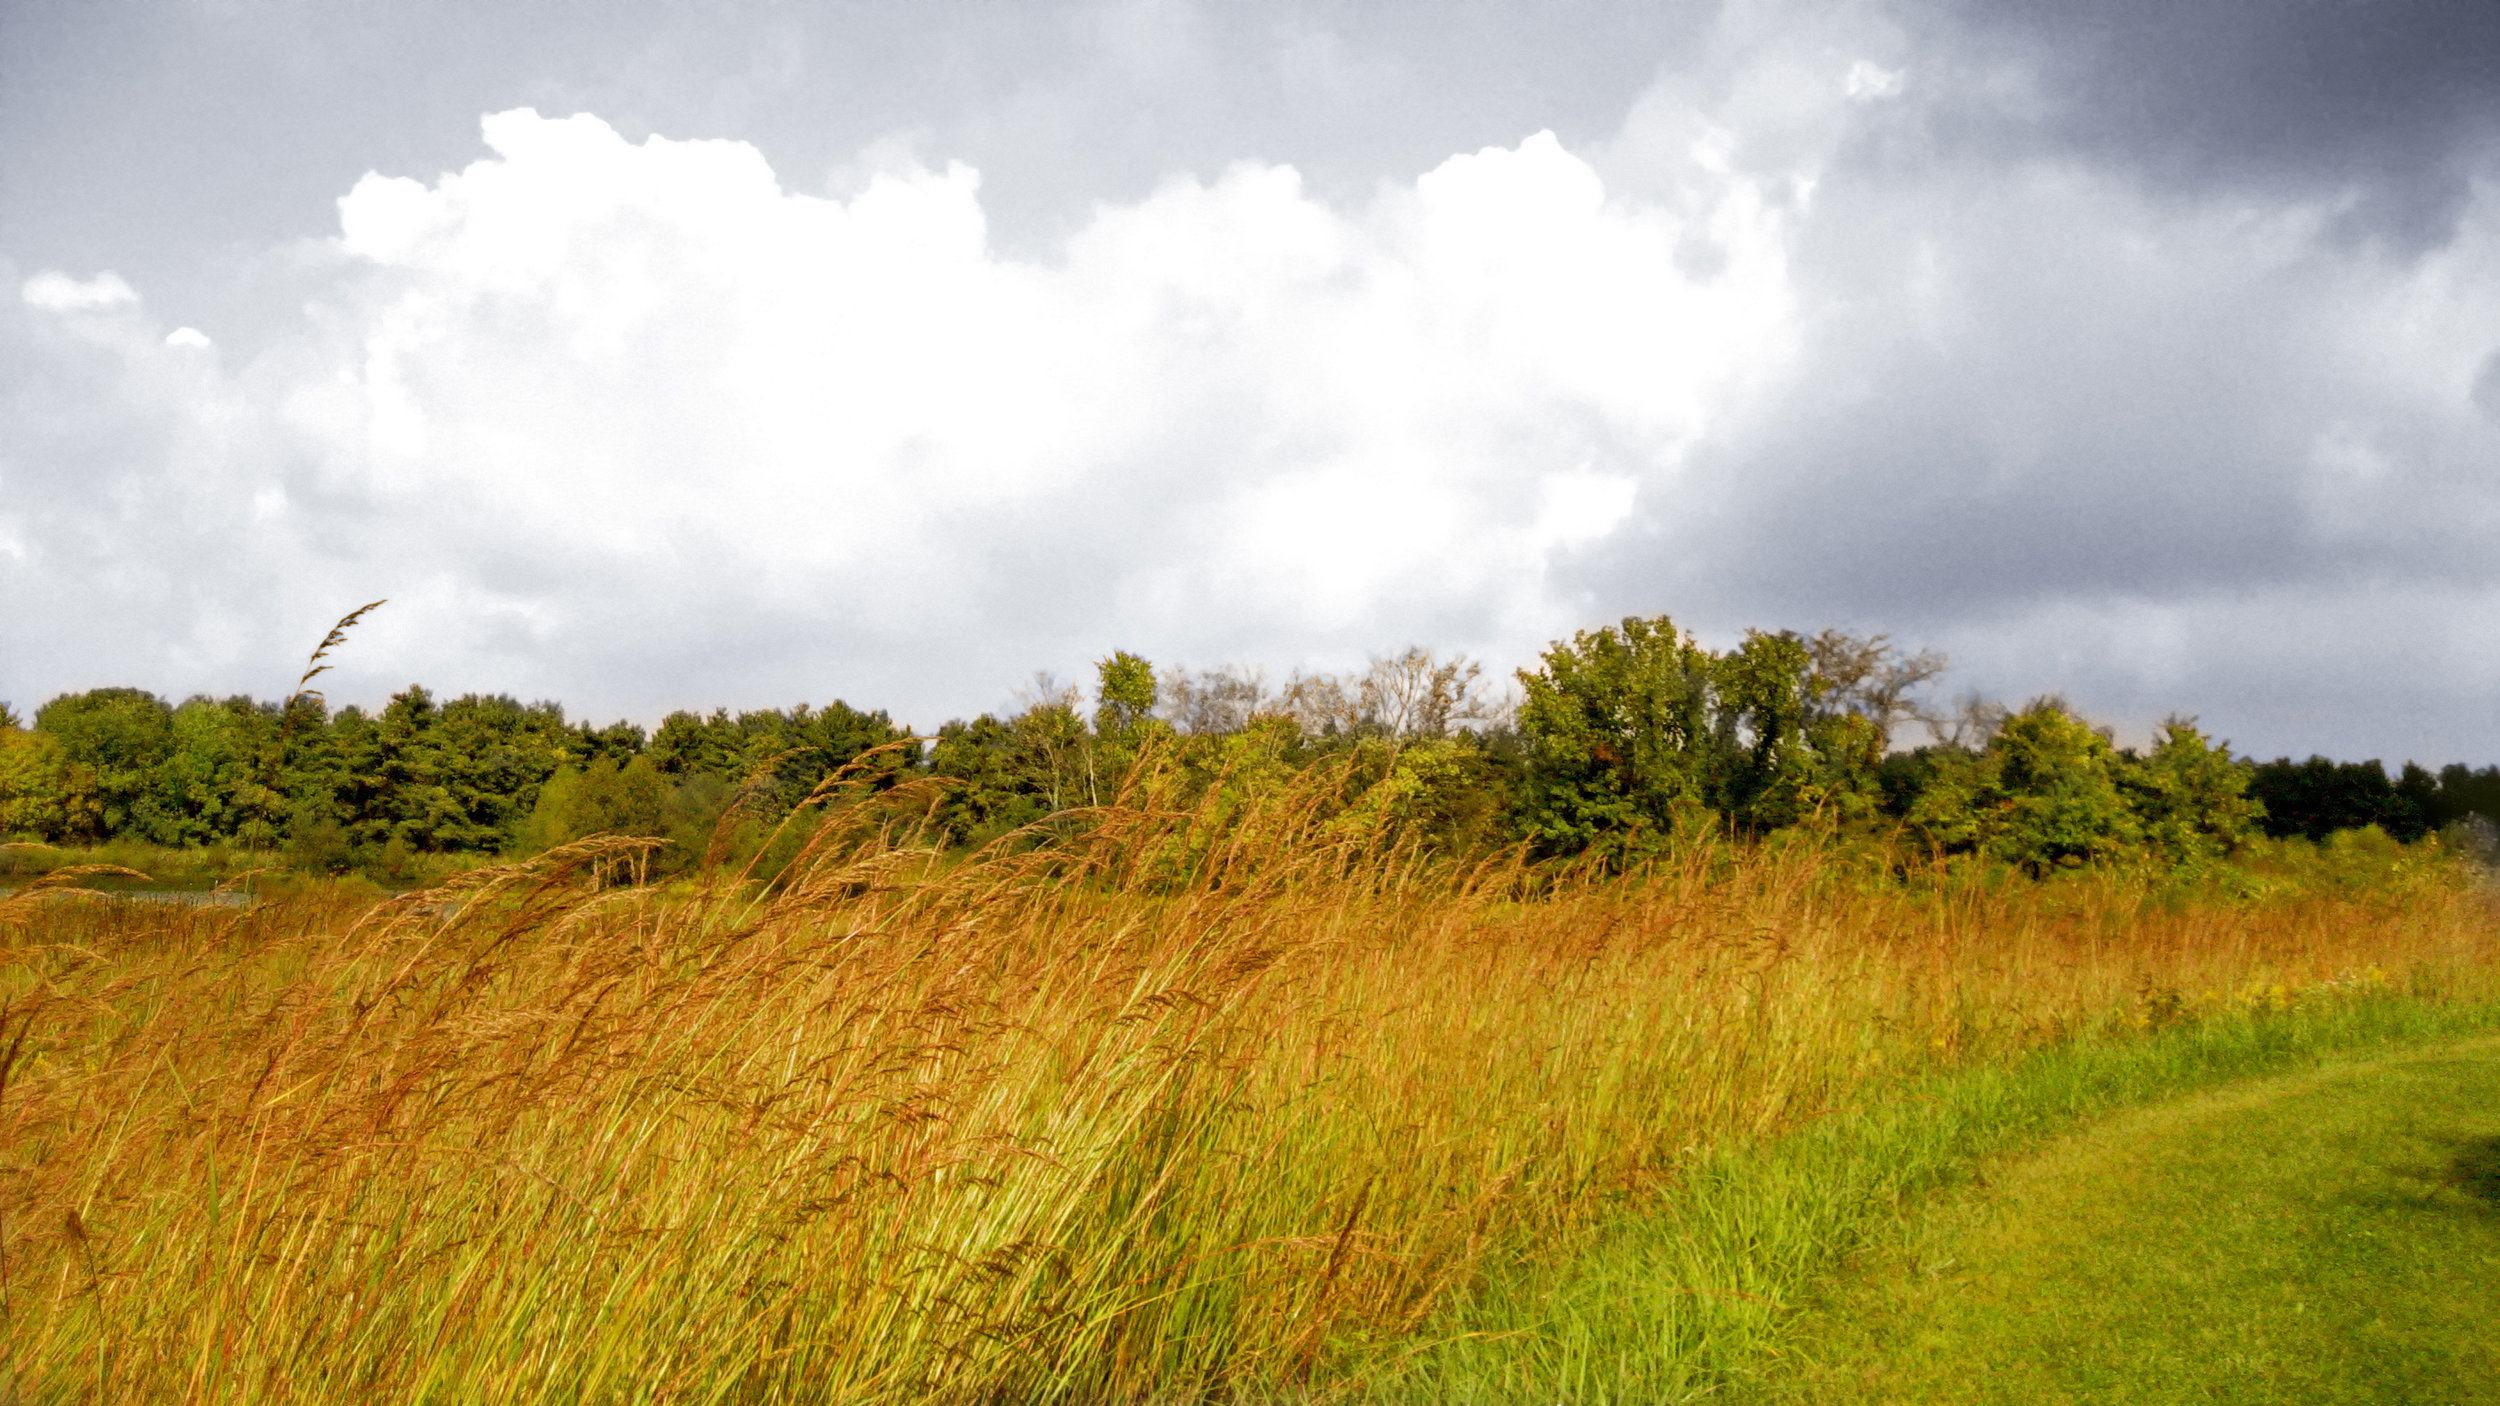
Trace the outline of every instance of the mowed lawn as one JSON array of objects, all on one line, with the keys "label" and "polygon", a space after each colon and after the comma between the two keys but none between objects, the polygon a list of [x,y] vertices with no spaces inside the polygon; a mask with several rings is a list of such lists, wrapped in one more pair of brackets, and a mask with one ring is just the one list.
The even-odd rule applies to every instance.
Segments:
[{"label": "mowed lawn", "polygon": [[2500,1403],[2500,1039],[2489,1038],[2327,1067],[2118,1116],[2033,1155],[1993,1166],[1977,1187],[1935,1205],[1896,1246],[1869,1255],[1810,1320],[1777,1377],[1776,1399],[1827,1402],[2047,1403],[2051,1402]]}]

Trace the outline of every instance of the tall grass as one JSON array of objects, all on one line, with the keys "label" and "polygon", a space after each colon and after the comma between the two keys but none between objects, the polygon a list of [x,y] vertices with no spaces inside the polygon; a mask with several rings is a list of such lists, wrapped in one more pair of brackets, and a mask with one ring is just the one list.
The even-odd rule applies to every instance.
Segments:
[{"label": "tall grass", "polygon": [[0,901],[0,1285],[10,1379],[32,1401],[710,1401],[1133,1400],[1353,1392],[1398,1381],[1418,1341],[1499,1270],[1572,1245],[1725,1153],[1930,1074],[2232,1007],[2301,1006],[2393,984],[2430,996],[2487,994],[2496,935],[2485,903],[2437,853],[2301,852],[2207,883],[2099,873],[2040,885],[1985,871],[1896,873],[1886,854],[1813,839],[1712,847],[1630,878],[1435,862],[1388,841],[1334,802],[1342,779],[1316,775],[1185,804],[1170,778],[960,862],[917,845],[912,787],[837,809],[782,876],[658,890],[618,884],[639,842],[600,839],[384,901],[319,887],[249,911],[169,910],[30,891]]}]

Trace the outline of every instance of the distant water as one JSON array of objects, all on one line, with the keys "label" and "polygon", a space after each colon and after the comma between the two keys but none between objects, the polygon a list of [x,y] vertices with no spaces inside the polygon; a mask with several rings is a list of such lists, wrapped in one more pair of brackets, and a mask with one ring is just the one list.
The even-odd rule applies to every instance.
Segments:
[{"label": "distant water", "polygon": [[254,901],[250,894],[238,891],[162,890],[122,890],[110,893],[112,897],[128,901],[206,907],[246,907]]},{"label": "distant water", "polygon": [[[84,894],[100,893],[105,898],[121,901],[200,907],[241,908],[250,906],[255,900],[251,894],[235,891],[122,889],[118,890],[80,890]],[[18,890],[0,890],[0,897],[6,897]]]}]

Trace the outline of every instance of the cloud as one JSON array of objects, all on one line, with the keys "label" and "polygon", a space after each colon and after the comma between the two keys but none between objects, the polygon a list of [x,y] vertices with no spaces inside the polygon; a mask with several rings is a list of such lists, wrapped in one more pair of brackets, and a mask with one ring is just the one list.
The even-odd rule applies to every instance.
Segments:
[{"label": "cloud", "polygon": [[[1557,556],[1609,535],[1747,385],[1788,354],[1784,219],[1741,179],[1711,176],[1688,213],[1625,205],[1549,134],[1455,158],[1353,211],[1312,198],[1291,168],[1251,163],[1098,212],[1047,261],[994,251],[969,168],[886,170],[845,200],[791,193],[744,143],[624,139],[600,120],[521,111],[486,118],[487,158],[433,182],[369,175],[340,201],[341,232],[306,255],[311,314],[298,334],[230,373],[184,363],[208,341],[190,328],[159,336],[125,286],[39,275],[27,299],[48,311],[109,310],[116,320],[52,332],[117,359],[112,422],[159,424],[163,446],[95,445],[115,474],[57,476],[38,510],[66,529],[110,517],[158,549],[119,605],[154,629],[189,633],[192,665],[219,678],[274,671],[335,600],[393,595],[362,662],[457,685],[541,688],[645,713],[673,704],[841,693],[928,714],[979,704],[1038,663],[1071,670],[1116,644],[1185,655],[1347,659],[1412,638],[1520,655],[1592,608],[1552,580]],[[16,647],[57,660],[95,645],[24,619]],[[244,626],[207,600],[224,593],[285,606]],[[57,583],[74,559],[51,549],[13,568]],[[1676,251],[1700,237],[1720,251],[1706,274],[1687,272]],[[187,618],[159,615],[164,595],[193,602]]]},{"label": "cloud", "polygon": [[1047,241],[996,239],[982,176],[924,141],[877,144],[846,168],[837,197],[799,191],[744,142],[625,139],[596,117],[490,116],[484,157],[433,180],[371,174],[340,200],[338,232],[292,249],[282,283],[304,316],[266,343],[166,328],[125,283],[39,272],[0,317],[0,685],[24,695],[109,681],[274,692],[340,609],[392,596],[345,657],[336,697],[374,697],[409,680],[559,697],[594,715],[844,697],[923,723],[997,703],[1037,666],[1071,676],[1115,646],[1178,663],[1342,664],[1416,640],[1519,664],[1568,629],[1663,610],[1723,641],[1747,626],[1850,625],[1952,650],[1959,682],[2018,697],[2052,688],[2135,730],[2178,708],[2255,749],[2491,759],[2491,609],[2500,592],[2500,182],[2461,89],[2390,124],[2440,136],[2437,226],[2363,221],[2368,163],[2301,161],[2230,135],[2258,118],[2217,113],[2181,147],[2076,115],[2116,70],[2048,18],[1983,21],[1932,7],[1735,7],[1596,144],[1532,135],[1448,158],[1358,198],[1321,193],[1290,165],[1253,161],[1096,205]]},{"label": "cloud", "polygon": [[[2400,251],[2350,241],[2341,194],[2297,188],[2262,199],[2234,185],[2184,192],[2052,141],[2013,153],[1971,145],[1956,128],[1982,100],[2020,109],[2020,90],[1990,91],[1965,72],[1950,92],[1922,79],[1815,148],[1810,207],[1788,259],[1803,348],[1763,404],[1694,449],[1680,480],[1683,511],[1589,552],[1579,580],[1600,598],[1673,600],[1701,621],[1849,622],[1950,649],[1963,682],[2013,696],[2064,688],[2090,709],[2140,729],[2172,708],[2196,712],[2258,749],[2481,758],[2492,754],[2491,668],[2455,642],[2481,638],[2500,571],[2488,548],[2500,523],[2500,424],[2479,409],[2500,334],[2500,183],[2480,177],[2437,247]],[[1660,98],[1621,138],[1630,161],[1687,133],[1690,109]],[[1776,152],[1779,128],[1761,123],[1752,142]],[[1732,160],[1753,160],[1740,127]]]},{"label": "cloud", "polygon": [[136,291],[117,274],[109,271],[83,282],[56,271],[35,275],[22,285],[22,298],[28,306],[54,313],[92,312],[135,304],[139,300]]},{"label": "cloud", "polygon": [[2035,0],[1949,0],[1911,21],[1971,61],[2022,65],[2040,104],[2030,115],[2048,138],[2178,188],[2211,195],[2217,188],[2322,201],[2334,206],[2338,233],[2381,237],[2409,249],[2444,242],[2471,198],[2477,160],[2500,132],[2500,9],[2476,0],[2387,0],[2370,4],[2175,4],[2157,0],[2103,0],[2082,4]]}]

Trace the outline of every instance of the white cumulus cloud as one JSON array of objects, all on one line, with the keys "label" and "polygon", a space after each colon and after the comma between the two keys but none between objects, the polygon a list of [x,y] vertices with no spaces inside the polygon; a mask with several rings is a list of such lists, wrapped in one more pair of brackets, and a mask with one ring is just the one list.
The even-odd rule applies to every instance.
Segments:
[{"label": "white cumulus cloud", "polygon": [[[845,199],[789,191],[753,147],[727,141],[626,140],[599,119],[517,111],[485,119],[486,159],[430,182],[371,174],[343,198],[303,329],[230,376],[153,361],[208,343],[191,328],[141,343],[95,330],[178,447],[128,481],[140,536],[200,534],[193,569],[212,574],[193,631],[248,599],[273,605],[266,632],[224,632],[268,652],[316,627],[326,601],[394,595],[368,646],[414,676],[596,696],[624,709],[838,692],[927,714],[981,703],[1038,664],[1069,669],[1116,645],[1197,657],[1348,658],[1417,638],[1516,656],[1587,612],[1550,571],[1557,553],[1607,536],[1788,350],[1785,219],[1739,179],[1717,177],[1688,210],[1623,202],[1549,134],[1458,157],[1358,209],[1331,208],[1285,167],[1248,164],[1098,212],[1048,259],[1008,258],[987,241],[976,173],[962,166],[886,170]],[[45,274],[26,285],[35,308],[142,316],[126,284]],[[1699,274],[1677,252],[1699,236],[1723,252]]]},{"label": "white cumulus cloud", "polygon": [[59,271],[47,271],[26,280],[20,294],[27,305],[50,312],[63,313],[86,312],[134,304],[139,300],[136,291],[118,274],[106,270],[90,280],[81,281]]}]

